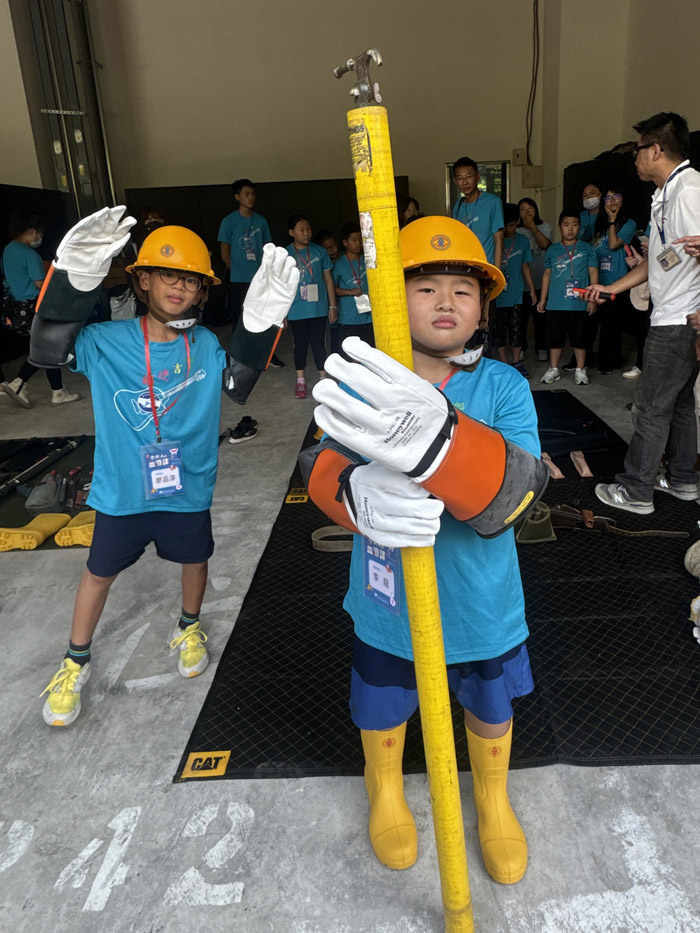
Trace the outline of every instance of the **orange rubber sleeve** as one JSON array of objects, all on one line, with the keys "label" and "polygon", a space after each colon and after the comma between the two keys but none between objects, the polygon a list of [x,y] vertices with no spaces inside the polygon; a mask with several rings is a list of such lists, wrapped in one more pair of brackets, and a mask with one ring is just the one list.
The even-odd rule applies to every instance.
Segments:
[{"label": "orange rubber sleeve", "polygon": [[458,417],[447,454],[434,474],[421,485],[437,498],[441,499],[450,513],[460,521],[466,521],[478,515],[494,500],[501,488],[505,474],[506,464],[506,446],[504,438],[497,431],[458,412]]}]

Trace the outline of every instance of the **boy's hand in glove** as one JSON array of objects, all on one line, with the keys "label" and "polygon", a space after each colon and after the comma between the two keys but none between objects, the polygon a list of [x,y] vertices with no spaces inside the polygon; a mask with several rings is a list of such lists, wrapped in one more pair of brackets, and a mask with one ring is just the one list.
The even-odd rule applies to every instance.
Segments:
[{"label": "boy's hand in glove", "polygon": [[317,424],[337,442],[368,459],[382,463],[389,468],[424,481],[435,471],[447,450],[456,414],[445,396],[430,384],[384,353],[371,347],[358,337],[348,337],[342,342],[343,349],[355,362],[348,362],[336,353],[326,359],[326,372],[356,392],[365,402],[351,395],[329,379],[323,380],[314,387],[313,396],[321,405],[314,411]]},{"label": "boy's hand in glove", "polygon": [[54,262],[56,269],[66,272],[71,286],[82,292],[91,291],[100,285],[109,271],[113,258],[124,248],[130,237],[130,229],[136,222],[135,218],[128,216],[124,217],[126,207],[119,206],[112,208],[104,208],[84,218],[68,231],[59,245]]},{"label": "boy's hand in glove", "polygon": [[266,244],[263,249],[263,255],[261,265],[253,278],[243,304],[243,324],[246,330],[252,333],[260,333],[273,326],[281,327],[297,292],[299,272],[295,261],[283,247],[276,247],[272,244]]},{"label": "boy's hand in glove", "polygon": [[444,502],[430,497],[429,493],[404,474],[387,468],[376,461],[355,468],[350,475],[343,500],[350,516],[359,532],[378,544],[388,547],[429,547],[433,545],[440,526],[440,516],[444,508]]}]

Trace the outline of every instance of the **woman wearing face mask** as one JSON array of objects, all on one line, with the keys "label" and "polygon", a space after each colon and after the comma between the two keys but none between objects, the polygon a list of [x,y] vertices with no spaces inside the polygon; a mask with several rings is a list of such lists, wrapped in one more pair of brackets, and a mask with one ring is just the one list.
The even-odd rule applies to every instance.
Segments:
[{"label": "woman wearing face mask", "polygon": [[595,224],[600,212],[602,193],[601,188],[595,183],[591,182],[584,187],[582,193],[583,210],[580,215],[580,228],[579,239],[587,242],[591,242],[594,234]]},{"label": "woman wearing face mask", "polygon": [[[618,186],[610,185],[605,188],[603,207],[596,220],[592,242],[598,256],[599,282],[602,286],[616,281],[628,272],[626,248],[636,233],[636,223],[628,216],[625,206],[624,191]],[[600,319],[600,334],[598,356],[599,373],[606,375],[621,365],[622,322],[629,313],[629,293],[625,292],[613,301],[600,305],[596,316]]]},{"label": "woman wearing face mask", "polygon": [[[28,337],[38,296],[45,276],[43,263],[37,251],[42,242],[44,224],[37,216],[23,211],[16,211],[12,216],[9,232],[11,241],[4,249],[2,259],[4,279],[3,284],[4,291],[2,313],[4,327],[21,337]],[[22,407],[31,408],[33,404],[27,396],[26,383],[39,369],[25,360],[16,378],[9,382],[0,382],[0,389],[16,403]],[[80,394],[67,392],[63,386],[61,369],[45,369],[52,392],[51,404],[62,404],[75,401],[81,398]]]}]

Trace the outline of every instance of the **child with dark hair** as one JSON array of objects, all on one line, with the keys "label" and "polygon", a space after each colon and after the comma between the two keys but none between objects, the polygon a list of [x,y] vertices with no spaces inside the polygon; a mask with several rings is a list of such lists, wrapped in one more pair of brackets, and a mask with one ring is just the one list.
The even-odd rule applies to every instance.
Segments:
[{"label": "child with dark hair", "polygon": [[312,242],[312,228],[308,219],[302,214],[296,213],[288,217],[288,232],[292,241],[287,247],[289,254],[295,259],[300,275],[299,286],[288,316],[293,338],[296,379],[295,397],[302,399],[308,396],[305,372],[308,350],[310,345],[321,379],[325,377],[325,360],[326,356],[325,339],[326,323],[337,321],[337,311],[331,261],[327,252],[322,246]]},{"label": "child with dark hair", "polygon": [[333,231],[328,228],[321,228],[314,237],[314,242],[323,247],[327,252],[332,263],[334,263],[341,257],[341,251],[339,242]]},{"label": "child with dark hair", "polygon": [[597,306],[595,301],[586,301],[579,298],[576,289],[583,289],[598,282],[598,265],[595,251],[591,245],[579,239],[580,222],[578,209],[564,208],[559,217],[561,242],[550,246],[546,251],[541,296],[538,306],[538,313],[547,313],[547,340],[550,356],[550,365],[540,381],[546,384],[552,384],[561,378],[559,363],[567,335],[574,352],[576,365],[575,385],[587,385],[589,381],[586,369],[586,325],[588,317],[596,312]]},{"label": "child with dark hair", "polygon": [[526,379],[529,374],[520,360],[521,349],[523,341],[521,308],[525,284],[528,286],[531,302],[535,305],[537,300],[529,264],[533,258],[528,238],[515,232],[520,216],[517,204],[507,203],[504,209],[505,232],[501,265],[506,281],[506,289],[498,295],[493,312],[493,344],[502,362],[507,363],[506,346],[509,341],[511,346],[514,366]]},{"label": "child with dark hair", "polygon": [[[37,301],[45,278],[44,265],[37,251],[42,242],[45,226],[43,222],[37,215],[19,210],[12,215],[9,230],[11,241],[4,249],[2,258],[4,275],[3,315],[5,326],[24,339],[29,335]],[[0,388],[16,405],[30,409],[33,405],[28,396],[26,385],[38,368],[25,360],[14,380],[0,382]],[[82,396],[78,393],[70,393],[63,386],[62,374],[60,368],[48,368],[45,373],[52,391],[51,404],[57,405],[78,401]]]},{"label": "child with dark hair", "polygon": [[374,347],[374,338],[361,231],[358,223],[345,223],[342,229],[342,238],[345,254],[336,261],[333,271],[333,279],[339,303],[339,320],[341,340],[349,336],[357,336]]}]

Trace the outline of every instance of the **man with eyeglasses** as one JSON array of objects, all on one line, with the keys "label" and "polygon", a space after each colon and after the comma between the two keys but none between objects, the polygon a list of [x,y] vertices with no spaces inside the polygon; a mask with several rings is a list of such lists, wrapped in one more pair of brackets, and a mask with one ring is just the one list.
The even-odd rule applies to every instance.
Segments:
[{"label": "man with eyeglasses", "polygon": [[[700,230],[700,174],[689,166],[689,132],[686,120],[674,112],[661,112],[633,126],[640,136],[633,155],[640,180],[656,182],[657,187],[652,197],[648,257],[620,279],[604,286],[591,286],[586,296],[601,303],[600,290],[617,295],[648,280],[653,304],[651,325],[644,348],[643,365],[635,402],[635,427],[622,470],[613,483],[596,485],[596,496],[609,506],[640,514],[652,514],[654,491],[664,492],[682,500],[698,500],[697,474],[693,470],[697,455],[696,422],[693,390],[698,371],[695,348],[695,333],[689,318],[700,306],[700,265],[694,258],[691,234]],[[665,452],[669,461],[665,472],[659,472],[659,465]]]}]

